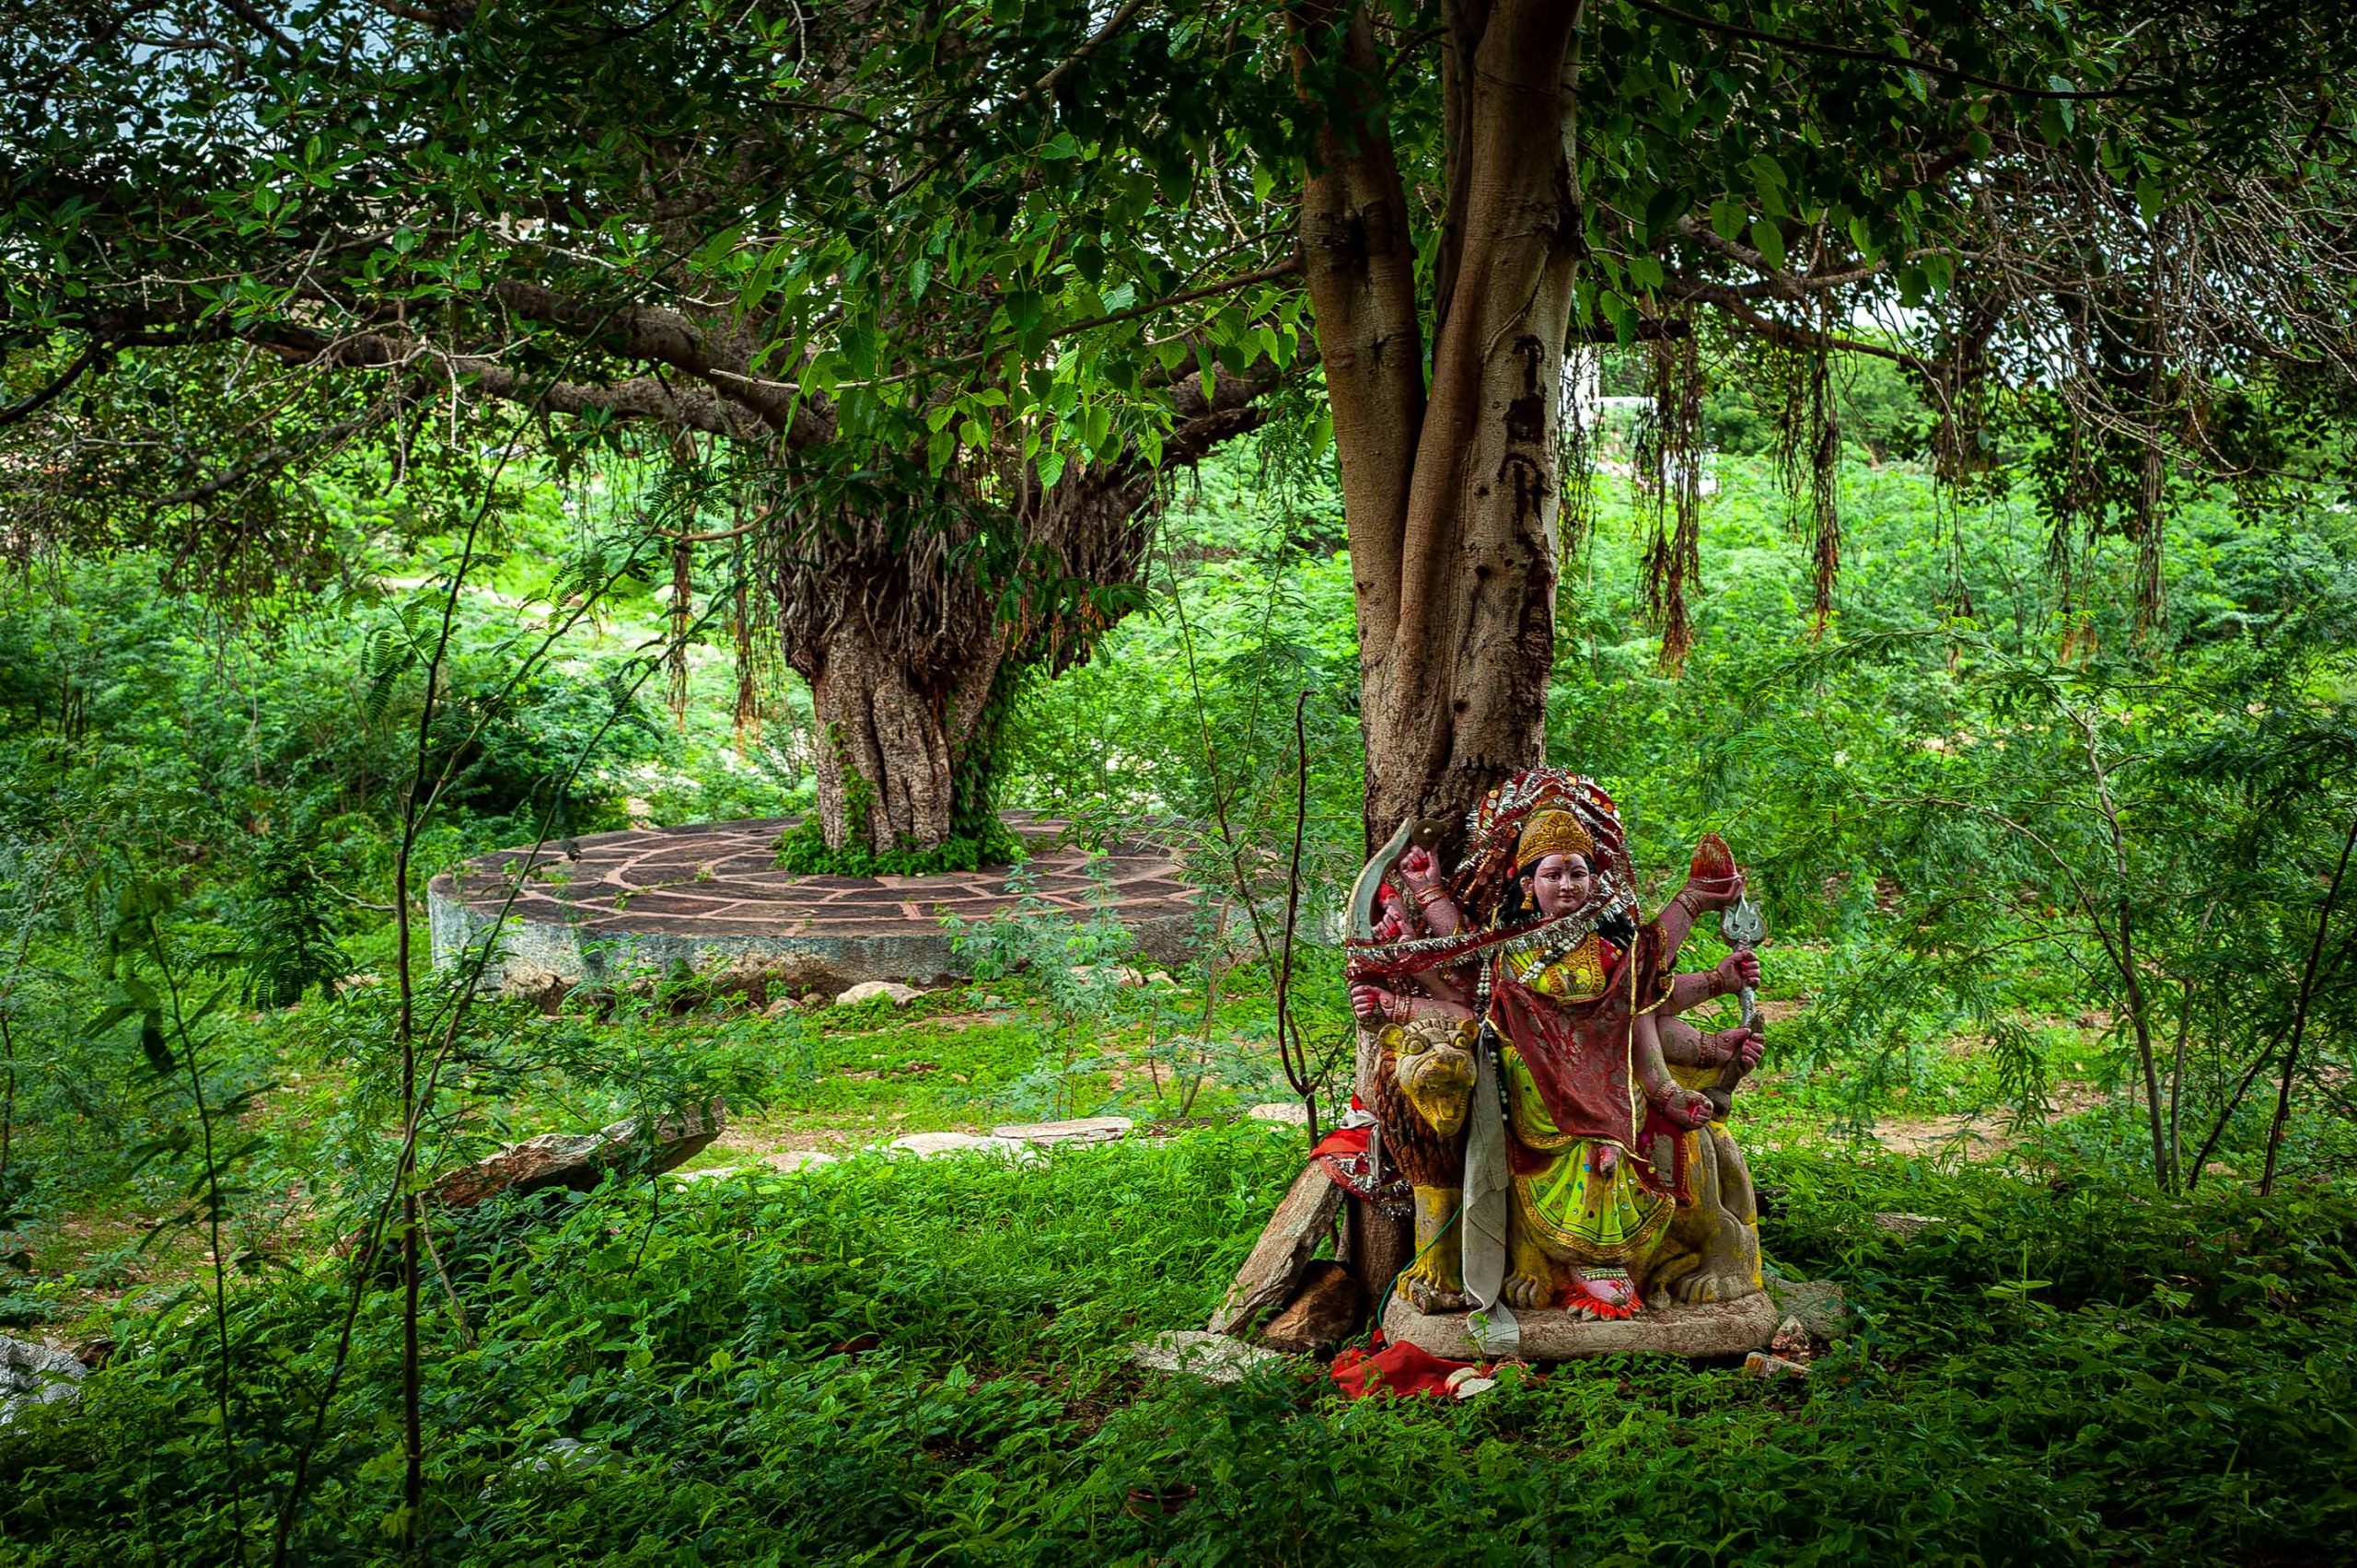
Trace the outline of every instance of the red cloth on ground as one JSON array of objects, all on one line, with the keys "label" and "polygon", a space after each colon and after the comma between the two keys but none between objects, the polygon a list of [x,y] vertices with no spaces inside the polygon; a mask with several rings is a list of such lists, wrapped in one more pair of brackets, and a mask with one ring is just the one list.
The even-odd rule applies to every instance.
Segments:
[{"label": "red cloth on ground", "polygon": [[1476,1364],[1438,1358],[1409,1342],[1386,1343],[1378,1332],[1373,1350],[1345,1349],[1335,1357],[1329,1374],[1344,1397],[1355,1400],[1380,1393],[1400,1396],[1448,1397],[1447,1377]]}]

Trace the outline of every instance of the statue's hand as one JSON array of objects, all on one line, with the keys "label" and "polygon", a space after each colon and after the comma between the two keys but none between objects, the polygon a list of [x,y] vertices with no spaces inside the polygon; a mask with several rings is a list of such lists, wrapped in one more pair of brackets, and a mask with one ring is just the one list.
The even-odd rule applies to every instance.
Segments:
[{"label": "statue's hand", "polygon": [[1440,867],[1436,857],[1426,847],[1411,844],[1400,856],[1396,864],[1400,877],[1413,888],[1423,889],[1433,886],[1440,880]]},{"label": "statue's hand", "polygon": [[1731,907],[1743,897],[1746,886],[1745,874],[1738,868],[1732,876],[1722,877],[1689,877],[1677,896],[1697,914]]},{"label": "statue's hand", "polygon": [[1744,947],[1729,953],[1713,970],[1716,993],[1722,995],[1733,994],[1746,986],[1758,987],[1762,970],[1756,953]]},{"label": "statue's hand", "polygon": [[1738,1060],[1747,1071],[1756,1068],[1764,1051],[1764,1036],[1758,1031],[1738,1027],[1710,1037],[1710,1065],[1724,1065]]},{"label": "statue's hand", "polygon": [[1350,997],[1353,1013],[1363,1022],[1376,1024],[1395,1020],[1399,1016],[1400,999],[1383,988],[1366,984],[1360,984],[1350,987]]},{"label": "statue's hand", "polygon": [[1678,1127],[1689,1130],[1708,1122],[1713,1118],[1713,1109],[1708,1097],[1696,1091],[1677,1088],[1672,1090],[1659,1101],[1660,1108],[1666,1117]]}]

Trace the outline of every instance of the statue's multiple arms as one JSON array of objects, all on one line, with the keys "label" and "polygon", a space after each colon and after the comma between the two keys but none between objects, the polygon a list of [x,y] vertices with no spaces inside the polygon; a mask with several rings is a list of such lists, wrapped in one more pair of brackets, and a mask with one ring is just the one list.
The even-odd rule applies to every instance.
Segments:
[{"label": "statue's multiple arms", "polygon": [[1416,1019],[1441,1018],[1462,1020],[1473,1017],[1472,1009],[1460,1001],[1436,996],[1413,996],[1371,984],[1360,983],[1349,988],[1353,1014],[1368,1024],[1396,1023],[1404,1024]]},{"label": "statue's multiple arms", "polygon": [[1730,878],[1689,878],[1655,918],[1662,941],[1658,962],[1666,968],[1672,966],[1697,920],[1703,912],[1730,907],[1742,898],[1745,890],[1745,876],[1739,869]]},{"label": "statue's multiple arms", "polygon": [[1747,1069],[1756,1066],[1764,1049],[1764,1037],[1757,1032],[1739,1027],[1707,1035],[1680,1018],[1661,1017],[1658,1027],[1664,1058],[1670,1064],[1690,1067],[1720,1067],[1740,1057]]},{"label": "statue's multiple arms", "polygon": [[1402,880],[1407,883],[1424,926],[1432,935],[1445,936],[1456,934],[1463,925],[1462,912],[1449,895],[1437,858],[1424,846],[1411,844],[1400,856],[1396,865]]},{"label": "statue's multiple arms", "polygon": [[1672,977],[1669,999],[1663,1011],[1680,1015],[1701,1003],[1737,993],[1743,986],[1758,986],[1759,980],[1759,963],[1755,954],[1746,948],[1732,952],[1711,970],[1680,973]]},{"label": "statue's multiple arms", "polygon": [[1677,1125],[1690,1128],[1711,1120],[1713,1106],[1706,1095],[1682,1087],[1670,1074],[1665,1059],[1662,1033],[1656,1013],[1639,1013],[1632,1021],[1635,1065],[1640,1086],[1648,1099]]}]

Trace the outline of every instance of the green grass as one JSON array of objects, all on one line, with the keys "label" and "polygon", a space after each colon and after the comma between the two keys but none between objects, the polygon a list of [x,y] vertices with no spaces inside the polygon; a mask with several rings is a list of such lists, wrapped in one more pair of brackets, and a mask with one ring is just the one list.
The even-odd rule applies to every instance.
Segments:
[{"label": "green grass", "polygon": [[[470,1329],[437,1299],[428,1311],[429,1531],[446,1562],[1897,1562],[2320,1561],[2357,1540],[2357,1445],[2345,1413],[2357,1391],[2357,1208],[2337,1197],[2165,1206],[2089,1176],[2037,1183],[1806,1155],[1760,1162],[1781,1199],[1768,1241],[1782,1267],[1841,1280],[1864,1321],[1805,1385],[1759,1384],[1728,1369],[1627,1357],[1518,1379],[1466,1407],[1341,1403],[1305,1362],[1224,1388],[1132,1371],[1124,1347],[1151,1330],[1200,1323],[1293,1168],[1296,1144],[1246,1126],[1057,1154],[1043,1162],[859,1160],[802,1175],[624,1189],[480,1225],[443,1243]],[[82,1412],[37,1416],[0,1444],[0,1527],[13,1562],[222,1561],[230,1551],[202,1323],[149,1324],[90,1385]],[[236,1297],[248,1498],[283,1482],[338,1299],[340,1272],[322,1262]],[[366,1325],[300,1544],[315,1562],[376,1559],[397,1489],[391,1313]],[[1943,1225],[1904,1240],[1865,1221],[1879,1208],[1940,1214]],[[537,1469],[558,1436],[592,1446]]]}]

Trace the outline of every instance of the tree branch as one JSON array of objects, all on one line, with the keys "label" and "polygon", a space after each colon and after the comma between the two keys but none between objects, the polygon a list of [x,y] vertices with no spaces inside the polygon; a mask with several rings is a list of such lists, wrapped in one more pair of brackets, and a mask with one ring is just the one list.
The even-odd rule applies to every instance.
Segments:
[{"label": "tree branch", "polygon": [[1683,11],[1655,0],[1627,0],[1633,8],[1703,30],[1782,49],[1918,72],[1937,78],[2031,99],[2071,101],[2107,99],[2132,96],[2126,88],[2096,90],[2034,88],[1923,60],[1880,51],[1766,32],[1729,21]]},{"label": "tree branch", "polygon": [[64,371],[45,387],[19,402],[0,409],[0,429],[29,417],[67,389],[95,363],[100,353],[100,344],[95,337]]}]

